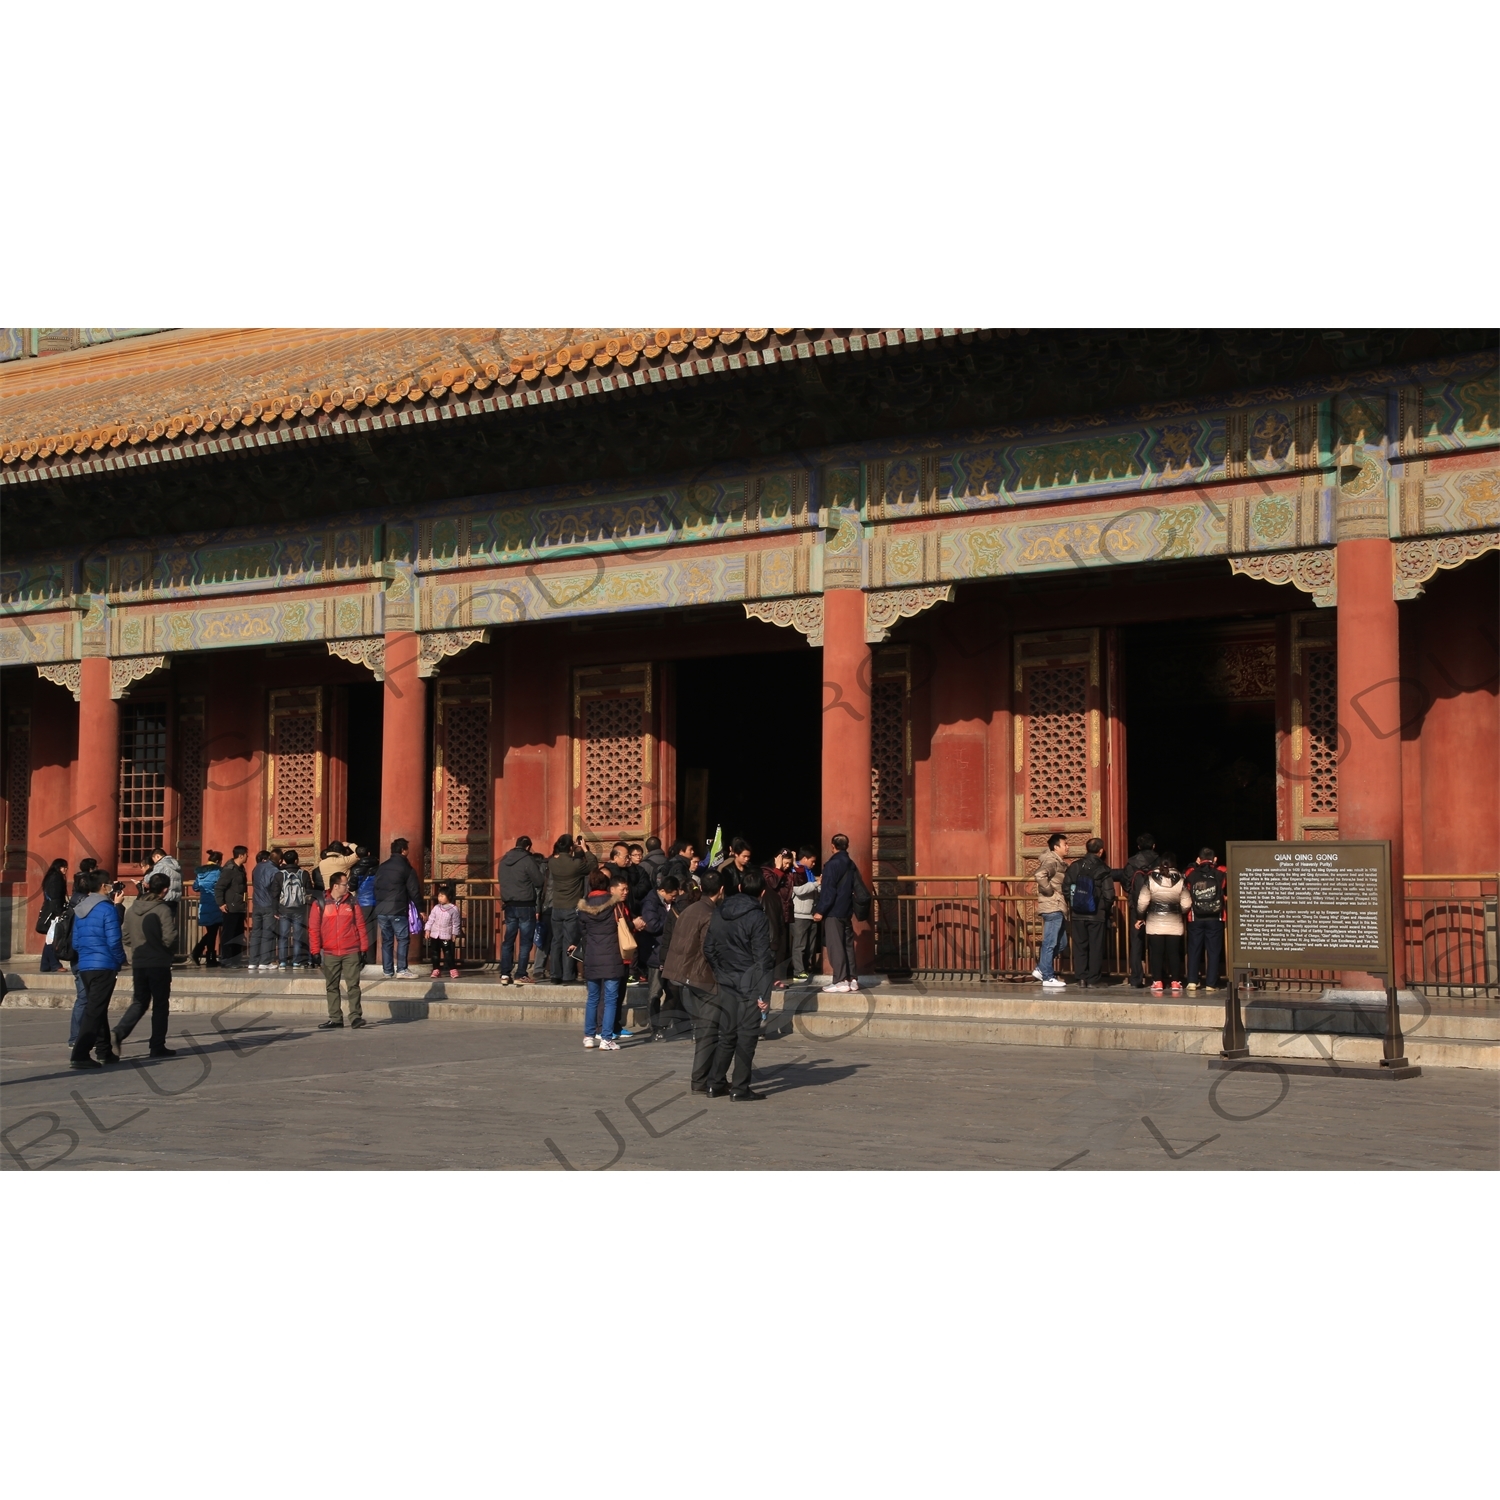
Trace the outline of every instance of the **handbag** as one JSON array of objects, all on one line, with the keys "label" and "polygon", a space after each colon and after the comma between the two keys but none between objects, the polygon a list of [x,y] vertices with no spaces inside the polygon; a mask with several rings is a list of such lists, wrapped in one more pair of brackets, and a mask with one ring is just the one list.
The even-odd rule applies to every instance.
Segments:
[{"label": "handbag", "polygon": [[409,901],[408,908],[408,920],[409,934],[415,936],[423,932],[425,925],[415,903]]},{"label": "handbag", "polygon": [[622,912],[616,912],[617,937],[622,963],[630,964],[634,959],[639,948],[634,933]]}]

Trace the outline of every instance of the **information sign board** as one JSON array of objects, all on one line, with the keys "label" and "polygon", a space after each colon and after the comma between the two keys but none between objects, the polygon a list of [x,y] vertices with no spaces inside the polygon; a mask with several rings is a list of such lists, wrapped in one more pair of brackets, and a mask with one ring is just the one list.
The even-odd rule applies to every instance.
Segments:
[{"label": "information sign board", "polygon": [[1389,975],[1392,971],[1392,915],[1389,841],[1343,841],[1317,842],[1231,841],[1227,847],[1228,891],[1228,965],[1231,972],[1242,969],[1319,968]]}]

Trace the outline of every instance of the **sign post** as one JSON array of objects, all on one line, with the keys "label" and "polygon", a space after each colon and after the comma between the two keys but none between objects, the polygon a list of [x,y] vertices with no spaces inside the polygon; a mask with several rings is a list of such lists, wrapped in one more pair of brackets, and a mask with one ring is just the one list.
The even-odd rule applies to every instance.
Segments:
[{"label": "sign post", "polygon": [[1241,1066],[1250,1057],[1241,1004],[1241,989],[1252,969],[1319,968],[1364,972],[1383,977],[1386,1000],[1386,1026],[1380,1069],[1312,1066],[1308,1071],[1400,1078],[1421,1074],[1404,1056],[1395,974],[1389,840],[1320,842],[1231,841],[1227,847],[1228,887],[1228,994],[1219,1067]]}]

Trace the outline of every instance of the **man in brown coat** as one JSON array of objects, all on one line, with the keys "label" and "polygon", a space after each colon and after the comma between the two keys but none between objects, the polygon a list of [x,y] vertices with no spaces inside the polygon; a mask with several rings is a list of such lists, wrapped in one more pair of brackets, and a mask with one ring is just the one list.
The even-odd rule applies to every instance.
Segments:
[{"label": "man in brown coat", "polygon": [[711,870],[700,877],[701,898],[676,915],[669,949],[662,967],[662,977],[680,986],[684,1003],[693,1022],[695,1049],[691,1088],[694,1093],[706,1093],[717,1050],[718,1032],[711,1024],[714,998],[718,989],[716,977],[703,952],[704,941],[710,920],[722,901],[724,894],[722,877]]},{"label": "man in brown coat", "polygon": [[1067,915],[1062,886],[1064,875],[1068,867],[1068,840],[1066,834],[1058,832],[1048,836],[1046,853],[1042,855],[1035,872],[1038,896],[1037,911],[1042,920],[1042,939],[1039,963],[1032,976],[1041,979],[1044,990],[1065,989],[1065,982],[1055,976],[1054,959],[1059,949]]}]

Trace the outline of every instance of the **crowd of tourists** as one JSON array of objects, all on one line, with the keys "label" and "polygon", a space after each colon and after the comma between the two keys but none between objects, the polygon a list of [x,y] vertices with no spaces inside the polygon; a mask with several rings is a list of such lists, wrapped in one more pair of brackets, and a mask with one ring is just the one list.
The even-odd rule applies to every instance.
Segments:
[{"label": "crowd of tourists", "polygon": [[1096,837],[1087,839],[1082,856],[1071,858],[1068,836],[1060,832],[1051,834],[1035,872],[1042,936],[1040,960],[1033,974],[1047,990],[1065,989],[1068,983],[1056,974],[1056,964],[1071,940],[1073,973],[1079,988],[1114,988],[1104,969],[1119,893],[1124,895],[1129,942],[1128,985],[1161,994],[1191,991],[1219,989],[1223,978],[1227,875],[1213,848],[1203,847],[1187,870],[1180,869],[1174,852],[1157,852],[1154,835],[1143,833],[1137,839],[1137,849],[1121,869],[1112,869],[1104,857],[1104,841]]},{"label": "crowd of tourists", "polygon": [[747,841],[734,837],[719,858],[701,857],[691,840],[663,849],[660,839],[615,843],[603,861],[579,837],[561,835],[546,858],[523,836],[498,864],[498,888],[504,915],[500,957],[500,984],[527,984],[529,970],[538,982],[571,983],[581,978],[586,987],[583,1046],[616,1052],[634,1033],[622,1024],[627,985],[645,983],[647,1020],[653,1040],[691,1031],[695,1043],[691,1090],[746,1102],[763,1097],[749,1086],[754,1049],[769,1020],[775,992],[810,980],[826,948],[832,973],[824,993],[857,992],[852,920],[869,917],[869,891],[840,833],[823,870],[812,847],[781,848],[768,863],[757,861]]},{"label": "crowd of tourists", "polygon": [[[263,973],[321,969],[328,999],[327,1029],[344,1027],[342,994],[347,993],[350,1027],[363,1027],[360,975],[378,960],[386,978],[415,978],[408,964],[412,944],[426,937],[433,975],[458,976],[462,921],[451,886],[438,889],[427,913],[420,912],[421,885],[404,839],[396,839],[386,860],[377,864],[368,849],[333,842],[315,865],[304,868],[297,850],[260,850],[251,867],[247,845],[234,846],[227,864],[221,851],[208,850],[193,876],[199,935],[187,958],[195,965]],[[76,990],[69,1042],[72,1066],[87,1069],[118,1061],[121,1046],[149,1007],[152,1013],[149,1055],[172,1056],[166,1044],[172,974],[182,922],[183,874],[177,859],[158,845],[130,903],[126,886],[86,858],[69,884],[67,860],[53,860],[44,877],[37,930],[46,935],[39,965],[45,973],[70,965]],[[132,1001],[115,1027],[107,1019],[119,973],[128,963],[132,977]]]},{"label": "crowd of tourists", "polygon": [[[856,992],[853,920],[869,918],[870,892],[848,851],[848,837],[836,835],[825,869],[810,846],[780,849],[768,863],[758,863],[747,841],[734,837],[718,857],[700,857],[693,843],[616,843],[602,860],[582,839],[564,834],[544,859],[523,836],[498,864],[500,984],[585,983],[584,1045],[613,1051],[634,1034],[623,1023],[627,985],[643,984],[652,1039],[690,1031],[695,1040],[693,1090],[745,1100],[760,1098],[749,1086],[751,1059],[777,990],[812,980],[826,950],[832,971],[825,993]],[[207,851],[192,877],[199,937],[186,957],[195,965],[261,973],[321,969],[328,1003],[327,1030],[349,1027],[363,1027],[361,978],[367,963],[389,978],[415,978],[409,957],[425,937],[431,977],[459,977],[464,924],[452,885],[438,884],[426,913],[406,839],[395,839],[382,863],[366,847],[331,843],[316,864],[304,867],[297,850],[260,850],[251,863],[247,846]],[[42,881],[43,972],[70,965],[76,989],[69,1041],[71,1066],[91,1069],[118,1061],[122,1045],[149,1008],[151,1015],[149,1056],[172,1057],[166,1043],[172,976],[182,924],[183,872],[177,859],[158,846],[131,902],[125,884],[84,859],[69,886],[67,861],[54,859]],[[131,1003],[113,1028],[108,1015],[120,971],[128,964],[132,978]]]}]

